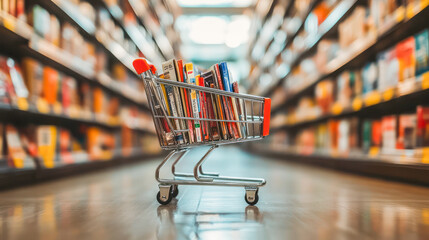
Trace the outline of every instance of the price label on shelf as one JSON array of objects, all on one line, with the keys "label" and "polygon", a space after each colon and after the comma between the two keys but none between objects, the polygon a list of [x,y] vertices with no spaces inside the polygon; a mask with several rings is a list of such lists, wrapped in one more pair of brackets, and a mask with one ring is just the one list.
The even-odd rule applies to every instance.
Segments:
[{"label": "price label on shelf", "polygon": [[420,5],[422,10],[428,6],[429,4],[429,0],[421,0],[420,3]]},{"label": "price label on shelf", "polygon": [[406,13],[408,19],[412,18],[414,15],[414,5],[413,3],[409,3],[407,6]]},{"label": "price label on shelf", "polygon": [[404,6],[402,6],[398,8],[395,12],[395,16],[396,22],[400,22],[404,20],[405,16],[405,10]]},{"label": "price label on shelf", "polygon": [[381,94],[379,92],[375,91],[372,92],[366,95],[364,102],[365,100],[365,105],[368,106],[374,105],[380,103],[381,99]]},{"label": "price label on shelf", "polygon": [[80,110],[79,107],[73,105],[69,107],[69,117],[74,118],[79,118],[80,114]]},{"label": "price label on shelf", "polygon": [[29,105],[27,100],[28,99],[24,98],[21,97],[17,99],[17,107],[21,110],[27,111],[29,109]]},{"label": "price label on shelf", "polygon": [[422,89],[425,90],[423,89],[428,89],[429,87],[429,72],[427,72],[423,74],[422,77]]},{"label": "price label on shelf", "polygon": [[58,102],[56,102],[53,106],[53,112],[58,115],[60,115],[62,112],[62,105]]},{"label": "price label on shelf", "polygon": [[356,97],[353,101],[352,103],[352,107],[354,111],[357,111],[361,109],[363,105],[363,102],[361,98],[360,97]]},{"label": "price label on shelf", "polygon": [[424,149],[423,147],[422,154],[422,163],[429,164],[429,147],[425,147]]},{"label": "price label on shelf", "polygon": [[37,110],[41,113],[47,114],[48,112],[49,114],[49,108],[48,104],[45,99],[39,98],[37,101],[36,106]]},{"label": "price label on shelf", "polygon": [[426,208],[422,209],[422,223],[426,225],[429,225],[429,208]]},{"label": "price label on shelf", "polygon": [[336,103],[332,106],[331,112],[332,110],[332,114],[337,115],[341,114],[343,110],[343,106],[339,103],[338,102]]},{"label": "price label on shelf", "polygon": [[15,21],[14,21],[7,17],[6,17],[3,19],[3,23],[4,27],[14,32],[15,30]]},{"label": "price label on shelf", "polygon": [[383,92],[383,100],[386,101],[391,100],[394,96],[394,92],[395,94],[394,88],[391,88]]},{"label": "price label on shelf", "polygon": [[17,157],[13,157],[13,163],[15,168],[23,168],[24,166],[24,159],[22,158]]},{"label": "price label on shelf", "polygon": [[378,155],[379,153],[379,147],[371,147],[369,151],[369,155],[370,157],[374,157]]}]

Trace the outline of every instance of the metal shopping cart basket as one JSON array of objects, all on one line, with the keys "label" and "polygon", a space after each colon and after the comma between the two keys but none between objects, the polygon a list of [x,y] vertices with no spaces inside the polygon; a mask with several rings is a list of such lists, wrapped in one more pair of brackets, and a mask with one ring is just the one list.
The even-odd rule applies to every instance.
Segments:
[{"label": "metal shopping cart basket", "polygon": [[[165,150],[172,150],[159,165],[156,170],[155,177],[159,184],[159,191],[157,195],[157,201],[161,204],[168,204],[178,193],[178,185],[207,185],[222,186],[245,187],[245,201],[252,206],[258,202],[258,189],[266,184],[266,180],[259,178],[244,178],[220,176],[218,173],[211,173],[203,171],[202,165],[212,151],[220,145],[260,140],[269,134],[269,128],[271,100],[267,98],[225,91],[214,88],[198,86],[192,84],[158,78],[156,74],[156,68],[144,59],[138,59],[133,62],[134,68],[143,80],[146,93],[156,129],[161,148]],[[202,116],[196,117],[185,117],[171,116],[167,110],[167,104],[162,91],[166,87],[176,88],[181,91],[186,91],[189,95],[194,94],[206,94],[213,99],[232,101],[236,101],[242,107],[238,118],[232,119],[220,118],[210,118]],[[192,128],[185,129],[179,126],[191,126],[197,122],[201,125],[221,127],[230,124],[235,124],[241,128],[243,132],[240,138],[224,138],[220,137],[216,139],[210,135],[210,127],[207,128],[209,137],[199,142],[184,141],[178,136],[192,132]],[[175,167],[179,162],[192,148],[206,145],[210,147],[203,157],[193,166],[193,173],[186,173],[176,172]],[[161,168],[178,153],[176,160],[172,164],[171,170],[173,178],[169,179],[161,178],[160,173]],[[171,129],[168,133],[164,129]]]}]

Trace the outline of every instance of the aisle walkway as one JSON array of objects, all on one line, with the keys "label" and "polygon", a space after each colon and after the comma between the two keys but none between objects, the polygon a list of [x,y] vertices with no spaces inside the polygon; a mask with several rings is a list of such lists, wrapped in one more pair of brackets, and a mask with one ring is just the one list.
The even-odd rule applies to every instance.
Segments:
[{"label": "aisle walkway", "polygon": [[[269,184],[260,190],[260,201],[256,207],[247,206],[244,200],[244,190],[240,188],[227,188],[215,187],[205,188],[188,186],[180,187],[179,199],[168,206],[160,206],[154,198],[158,190],[154,178],[154,171],[159,160],[148,161],[111,170],[78,176],[0,193],[0,239],[146,239],[313,239],[429,239],[429,188],[394,183],[346,174],[280,161],[270,160],[253,156],[236,148],[222,148],[215,151],[206,168],[240,176],[265,177]],[[195,160],[195,156],[191,156],[189,161]],[[178,170],[184,170],[186,163]]]}]

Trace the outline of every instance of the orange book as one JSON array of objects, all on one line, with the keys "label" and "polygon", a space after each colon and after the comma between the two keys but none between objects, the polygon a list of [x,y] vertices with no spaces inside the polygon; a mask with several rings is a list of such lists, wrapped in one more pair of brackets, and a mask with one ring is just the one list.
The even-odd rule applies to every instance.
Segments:
[{"label": "orange book", "polygon": [[101,88],[95,88],[93,91],[93,109],[94,113],[99,114],[104,110],[104,96],[103,92]]},{"label": "orange book", "polygon": [[123,126],[122,129],[121,133],[122,147],[122,152],[123,156],[127,156],[131,155],[132,151],[132,131],[129,127]]},{"label": "orange book", "polygon": [[56,103],[57,101],[58,87],[59,77],[59,73],[55,69],[48,67],[44,67],[43,76],[43,96],[47,103],[52,105]]}]

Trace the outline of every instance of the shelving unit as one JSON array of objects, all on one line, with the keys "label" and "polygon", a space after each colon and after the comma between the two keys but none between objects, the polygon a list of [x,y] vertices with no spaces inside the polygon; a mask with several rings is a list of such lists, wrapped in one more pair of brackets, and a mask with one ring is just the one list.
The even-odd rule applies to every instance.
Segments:
[{"label": "shelving unit", "polygon": [[[374,57],[376,53],[386,49],[386,46],[391,46],[392,44],[401,40],[408,36],[407,32],[410,31],[417,32],[424,25],[429,13],[429,8],[424,8],[409,19],[404,19],[405,16],[396,18],[395,24],[385,31],[378,34],[378,36],[369,36],[353,46],[347,53],[339,56],[327,64],[329,69],[327,72],[319,76],[309,85],[287,98],[284,103],[278,106],[274,106],[272,112],[274,114],[283,108],[290,105],[295,104],[298,99],[312,92],[316,84],[325,79],[332,77],[344,69],[358,65]],[[302,56],[308,52],[306,51],[297,58],[297,60],[302,60]],[[294,61],[294,67],[300,61]],[[284,81],[288,78],[286,77],[279,82]],[[272,93],[272,88],[268,93]],[[408,31],[404,31],[406,28]],[[313,47],[317,45],[316,43]]]},{"label": "shelving unit", "polygon": [[352,116],[370,117],[372,116],[393,114],[402,109],[406,109],[410,106],[416,106],[419,104],[423,104],[427,101],[427,97],[429,93],[428,82],[429,73],[421,77],[416,82],[411,92],[401,94],[399,88],[393,89],[394,95],[389,94],[388,98],[383,97],[381,93],[376,96],[372,95],[365,99],[355,99],[354,103],[357,103],[354,108],[352,107],[345,109],[340,109],[340,111],[325,115],[317,118],[275,128],[270,131],[273,133],[282,130],[294,131],[313,125],[323,122],[329,119],[342,118]]},{"label": "shelving unit", "polygon": [[[324,70],[317,74],[312,75],[308,73],[302,76],[293,72],[303,61],[312,57],[318,48],[319,43],[325,39],[334,39],[339,30],[340,24],[349,17],[358,6],[363,6],[367,8],[368,1],[352,0],[344,0],[339,2],[319,26],[317,35],[310,35],[303,39],[305,48],[300,47],[292,60],[288,59],[287,71],[282,78],[274,79],[270,84],[263,87],[259,86],[255,83],[248,89],[250,93],[264,96],[272,97],[276,88],[287,88],[285,82],[305,80],[305,84],[294,85],[293,90],[278,91],[283,94],[273,106],[271,119],[278,120],[274,126],[272,121],[271,135],[279,134],[278,139],[272,136],[264,143],[247,145],[248,150],[252,152],[289,160],[320,165],[340,170],[421,184],[428,184],[429,180],[426,176],[429,170],[427,149],[410,149],[404,150],[396,149],[393,153],[381,152],[382,148],[363,150],[361,142],[347,153],[338,154],[336,151],[314,146],[310,149],[298,149],[302,143],[302,148],[306,147],[306,140],[319,143],[320,127],[325,129],[330,127],[329,123],[342,120],[359,120],[356,141],[362,141],[362,124],[365,119],[378,119],[382,117],[400,114],[415,113],[417,106],[423,106],[428,104],[429,89],[429,72],[418,75],[414,78],[408,78],[394,88],[390,87],[382,93],[376,90],[365,95],[354,96],[347,105],[342,105],[337,98],[330,107],[327,113],[304,114],[305,117],[298,118],[297,104],[318,104],[315,95],[316,86],[324,80],[328,80],[334,83],[333,98],[336,99],[336,87],[337,79],[344,71],[360,71],[366,63],[376,60],[380,53],[390,49],[400,42],[428,28],[429,6],[427,1],[416,1],[408,5],[404,3],[385,19],[384,25],[355,41],[345,48],[324,66]],[[275,58],[276,65],[267,66],[250,79],[257,78],[257,74],[268,73],[273,74],[282,53],[288,49],[304,28],[305,20],[321,1],[313,0],[297,31],[293,34],[287,37],[282,51]],[[309,103],[302,101],[304,98],[309,99]],[[289,13],[287,9],[285,19]],[[317,139],[308,140],[313,137]],[[337,144],[334,149],[338,148]]]},{"label": "shelving unit", "polygon": [[401,162],[398,158],[397,161],[391,161],[381,158],[370,158],[366,156],[343,157],[339,156],[335,157],[321,154],[307,155],[303,155],[291,152],[278,150],[274,150],[270,148],[259,146],[247,149],[255,154],[260,154],[267,156],[284,159],[290,161],[319,166],[336,170],[385,179],[424,185],[429,185],[429,180],[427,176],[429,169],[429,165],[425,164],[411,163]]},{"label": "shelving unit", "polygon": [[[15,58],[31,57],[40,63],[75,79],[77,83],[84,83],[94,88],[98,88],[110,96],[118,98],[126,109],[127,114],[133,114],[131,118],[124,119],[121,112],[111,117],[98,116],[94,113],[74,116],[62,112],[50,111],[42,111],[36,103],[28,102],[24,107],[13,104],[0,104],[0,121],[3,125],[10,124],[14,126],[43,125],[50,125],[69,130],[78,129],[82,127],[95,127],[116,137],[132,132],[134,137],[138,137],[139,144],[143,144],[142,136],[156,137],[154,130],[141,124],[139,117],[150,114],[145,94],[134,87],[128,86],[123,82],[116,81],[106,71],[96,72],[93,66],[86,61],[58,47],[37,35],[30,25],[1,10],[0,13],[0,33],[1,54]],[[44,168],[41,159],[32,157],[36,163],[36,169],[23,169],[1,166],[0,171],[0,189],[13,187],[93,170],[117,165],[128,162],[161,156],[147,149],[137,148],[134,144],[132,150],[128,148],[122,149],[121,143],[116,144],[111,159],[95,160],[86,153],[86,159],[77,160],[72,164],[67,164],[62,161],[53,168]],[[132,62],[136,56],[127,52],[123,46],[98,29],[91,20],[87,19],[74,4],[66,0],[32,0],[25,3],[39,5],[50,13],[56,16],[60,22],[70,23],[80,34],[87,41],[106,54],[109,59],[124,66],[129,75],[140,81],[139,76],[135,73]],[[108,9],[106,4],[103,0],[91,2],[95,8],[104,7],[109,10],[115,22],[142,53],[149,59],[156,59],[160,62],[165,59],[155,40],[150,45],[136,26],[126,26],[122,20],[122,16],[114,15],[113,9]],[[136,14],[137,23],[146,28]],[[9,160],[1,159],[3,164]],[[131,156],[125,152],[132,152]],[[87,146],[83,145],[84,151]]]},{"label": "shelving unit", "polygon": [[[105,74],[100,74],[96,75],[92,69],[86,66],[85,61],[82,60],[62,50],[34,34],[31,27],[9,15],[2,13],[1,20],[0,32],[5,33],[6,36],[11,36],[11,38],[6,37],[4,41],[10,39],[9,43],[19,47],[22,55],[34,57],[40,61],[76,78],[78,80],[82,80],[101,87],[111,93],[132,104],[136,104],[141,108],[148,111],[148,106],[143,97],[142,100],[136,100],[135,96],[139,93],[130,91],[127,89],[120,91],[108,84],[113,81],[105,80],[110,77]],[[129,56],[129,63],[132,62],[133,57]],[[131,71],[132,67],[131,64],[126,65]],[[115,46],[121,46],[115,43],[111,44]],[[137,77],[136,73],[132,70],[133,74]]]},{"label": "shelving unit", "polygon": [[83,174],[89,172],[114,167],[118,167],[122,165],[154,158],[161,156],[159,155],[150,155],[141,153],[143,154],[137,154],[125,157],[115,157],[108,161],[103,160],[72,164],[73,165],[64,165],[49,169],[44,168],[28,169],[4,169],[0,170],[0,190],[8,189],[21,186],[40,183],[44,181],[67,177],[79,174]]}]

